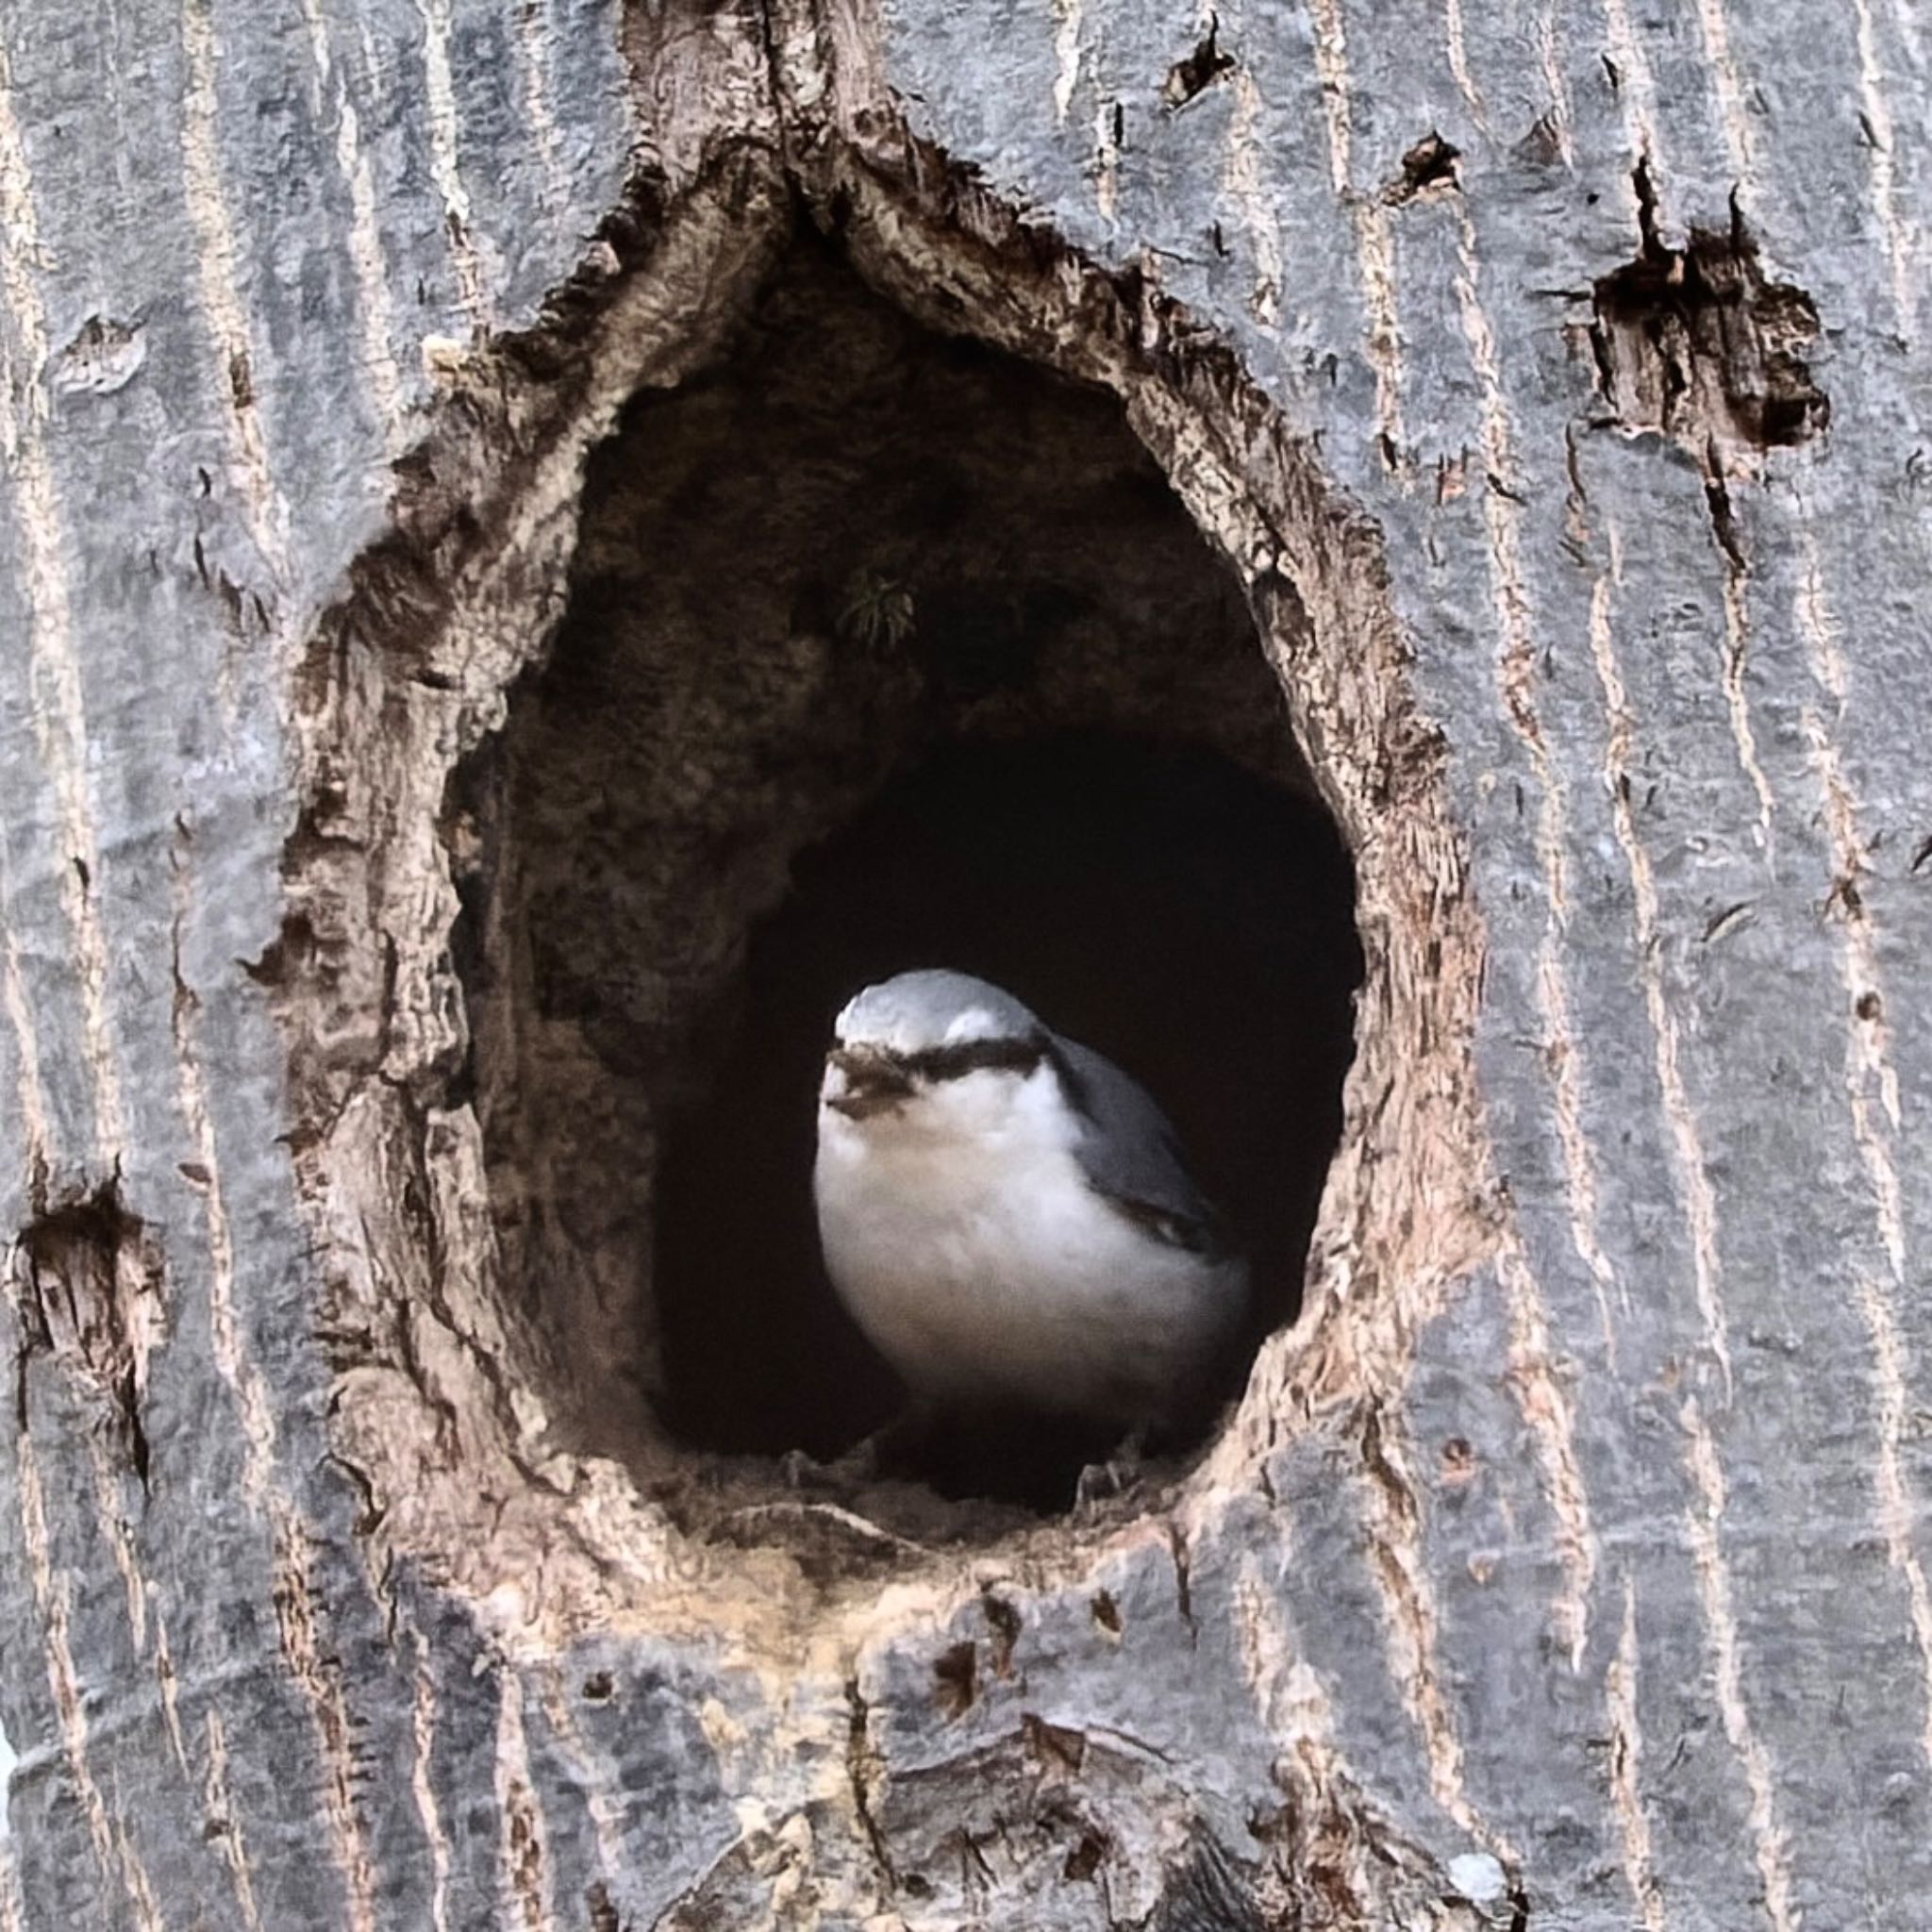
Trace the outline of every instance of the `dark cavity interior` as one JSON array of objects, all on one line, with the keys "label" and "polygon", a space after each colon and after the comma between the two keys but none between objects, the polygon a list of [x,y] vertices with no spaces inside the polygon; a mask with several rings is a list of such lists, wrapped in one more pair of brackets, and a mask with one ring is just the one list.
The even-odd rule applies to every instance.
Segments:
[{"label": "dark cavity interior", "polygon": [[[457,936],[506,1282],[541,1354],[544,1396],[564,1441],[658,1472],[672,1449],[833,1456],[891,1414],[895,1391],[831,1295],[818,1258],[809,1189],[818,1069],[836,1009],[864,982],[912,965],[947,964],[1001,980],[1057,1027],[1112,1056],[1154,1091],[1256,1257],[1267,1327],[1294,1313],[1313,1208],[1337,1138],[1357,964],[1348,862],[1294,744],[1285,704],[1233,574],[1194,526],[1109,395],[910,322],[809,237],[800,242],[717,365],[675,391],[641,393],[592,461],[569,605],[551,652],[513,692],[506,728],[458,772],[448,826],[464,908]],[[1068,1471],[940,1472],[950,1487],[1054,1491]]]}]

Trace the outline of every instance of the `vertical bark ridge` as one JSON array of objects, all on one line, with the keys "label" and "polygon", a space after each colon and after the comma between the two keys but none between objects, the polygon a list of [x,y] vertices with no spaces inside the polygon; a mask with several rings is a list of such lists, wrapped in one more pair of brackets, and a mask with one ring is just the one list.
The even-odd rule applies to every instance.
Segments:
[{"label": "vertical bark ridge", "polygon": [[1690,1543],[1712,1654],[1718,1711],[1749,1790],[1748,1821],[1756,1863],[1763,1884],[1763,1909],[1774,1932],[1796,1932],[1801,1920],[1794,1905],[1787,1837],[1780,1822],[1776,1768],[1752,1714],[1744,1690],[1747,1664],[1734,1602],[1731,1571],[1722,1540],[1727,1491],[1718,1449],[1700,1404],[1693,1395],[1686,1400],[1681,1418],[1690,1464],[1702,1504],[1690,1516]]},{"label": "vertical bark ridge", "polygon": [[1486,137],[1491,131],[1485,107],[1471,68],[1460,0],[1443,0],[1443,21],[1448,65],[1472,123]]},{"label": "vertical bark ridge", "polygon": [[1606,1689],[1610,1723],[1610,1774],[1613,1806],[1621,1838],[1623,1872],[1630,1893],[1642,1916],[1645,1932],[1667,1932],[1669,1923],[1664,1897],[1656,1876],[1652,1840],[1643,1787],[1643,1744],[1637,1687],[1641,1662],[1638,1640],[1635,1579],[1626,1574],[1624,1580],[1624,1608],[1617,1654],[1606,1667]]},{"label": "vertical bark ridge", "polygon": [[1548,139],[1557,158],[1567,170],[1574,167],[1574,105],[1557,30],[1554,0],[1543,0],[1537,14],[1536,40],[1539,69],[1550,106],[1536,125],[1547,127]]},{"label": "vertical bark ridge", "polygon": [[4,822],[0,822],[0,1010],[4,1010],[13,1047],[13,1091],[18,1110],[19,1135],[18,1158],[24,1177],[48,1172],[51,1145],[48,1106],[41,1067],[42,1049],[24,978],[21,946],[22,924],[13,889],[13,845]]},{"label": "vertical bark ridge", "polygon": [[1743,88],[1733,54],[1725,0],[1698,0],[1697,10],[1707,64],[1712,82],[1712,106],[1723,135],[1732,175],[1740,186],[1752,178],[1755,159],[1753,129],[1743,105]]},{"label": "vertical bark ridge", "polygon": [[233,1882],[235,1899],[246,1932],[266,1932],[254,1890],[251,1860],[244,1821],[239,1814],[228,1781],[228,1748],[225,1728],[219,1707],[211,1705],[206,1711],[204,1723],[205,1772],[204,1799],[208,1829],[217,1840]]},{"label": "vertical bark ridge", "polygon": [[1401,336],[1396,295],[1394,253],[1388,210],[1378,195],[1354,184],[1351,116],[1353,109],[1344,19],[1339,0],[1312,0],[1316,62],[1324,102],[1331,185],[1337,197],[1348,207],[1355,234],[1360,298],[1365,318],[1364,345],[1374,372],[1378,424],[1388,441],[1391,467],[1399,467],[1404,441],[1401,408]]},{"label": "vertical bark ridge", "polygon": [[274,1546],[273,1589],[282,1659],[310,1723],[323,1774],[318,1796],[330,1856],[344,1884],[349,1932],[376,1932],[376,1874],[358,1797],[358,1775],[351,1717],[340,1673],[322,1651],[329,1625],[327,1607],[315,1591],[308,1524],[290,1499],[272,1491],[268,1507]]},{"label": "vertical bark ridge", "polygon": [[1516,1854],[1477,1812],[1467,1789],[1464,1746],[1458,1718],[1443,1686],[1440,1611],[1423,1539],[1424,1507],[1412,1452],[1392,1404],[1374,1410],[1364,1428],[1364,1446],[1368,1478],[1363,1487],[1363,1524],[1376,1559],[1374,1571],[1383,1594],[1383,1626],[1391,1681],[1398,1687],[1420,1737],[1428,1769],[1431,1797],[1461,1829],[1515,1861]]},{"label": "vertical bark ridge", "polygon": [[26,1932],[18,1868],[6,1834],[0,1834],[0,1932]]},{"label": "vertical bark ridge", "polygon": [[499,1864],[503,1890],[501,1907],[505,1921],[528,1932],[554,1932],[557,1919],[544,1810],[533,1775],[526,1747],[524,1714],[525,1686],[520,1673],[506,1661],[496,1668],[499,1707],[496,1738],[496,1786]]},{"label": "vertical bark ridge", "polygon": [[[1596,1161],[1583,1124],[1583,1088],[1588,1074],[1582,1037],[1573,1016],[1563,941],[1569,920],[1569,836],[1561,785],[1546,744],[1534,690],[1535,622],[1521,559],[1516,494],[1522,483],[1496,361],[1496,341],[1481,298],[1475,230],[1466,206],[1458,200],[1458,303],[1469,357],[1481,396],[1484,462],[1483,497],[1499,648],[1496,670],[1498,694],[1522,741],[1537,783],[1539,856],[1547,904],[1535,981],[1565,1179],[1572,1241],[1592,1284],[1607,1359],[1614,1365],[1617,1348],[1612,1301],[1624,1292],[1602,1245]],[[1564,1552],[1569,1585],[1558,1613],[1569,1654],[1575,1660],[1584,1642],[1596,1564],[1590,1500],[1574,1440],[1574,1413],[1553,1371],[1547,1315],[1535,1274],[1519,1255],[1505,1271],[1519,1344],[1518,1373],[1525,1380],[1521,1394],[1559,1521],[1565,1523]]]},{"label": "vertical bark ridge", "polygon": [[215,1131],[200,1041],[202,1001],[181,975],[182,935],[192,928],[195,913],[192,841],[177,835],[171,857],[175,987],[171,1008],[177,1106],[189,1135],[207,1250],[206,1289],[213,1366],[234,1402],[242,1442],[243,1496],[258,1516],[265,1516],[275,1489],[275,1424],[270,1389],[248,1346],[237,1304],[234,1232],[228,1207],[225,1169]]},{"label": "vertical bark ridge", "polygon": [[452,0],[416,0],[422,24],[428,129],[432,157],[432,175],[441,201],[446,233],[463,314],[474,331],[489,327],[493,308],[475,234],[473,210],[461,166],[459,112],[451,63]]},{"label": "vertical bark ridge", "polygon": [[195,232],[197,278],[204,318],[221,366],[209,385],[227,399],[225,414],[243,519],[277,598],[286,597],[291,575],[288,507],[267,439],[258,400],[261,385],[275,379],[253,340],[249,302],[218,137],[218,48],[211,0],[182,0],[181,42],[188,73],[181,125],[181,166],[186,205]]},{"label": "vertical bark ridge", "polygon": [[392,464],[405,451],[409,434],[403,379],[396,354],[397,325],[374,168],[362,142],[361,122],[346,63],[338,63],[332,49],[330,25],[321,10],[321,0],[302,0],[311,57],[311,108],[318,126],[331,114],[335,120],[334,160],[348,198],[350,214],[341,245],[355,276],[360,366],[367,379],[372,411],[382,436],[385,458]]},{"label": "vertical bark ridge", "polygon": [[[1633,815],[1631,754],[1636,727],[1616,653],[1614,598],[1622,557],[1613,526],[1606,532],[1607,561],[1597,566],[1591,590],[1591,649],[1607,727],[1606,774],[1617,840],[1631,885],[1635,943],[1661,1104],[1674,1154],[1680,1208],[1685,1219],[1705,1345],[1719,1369],[1727,1404],[1733,1382],[1726,1314],[1722,1294],[1717,1208],[1697,1114],[1682,1075],[1678,1030],[1662,975],[1662,938],[1654,872]],[[1750,1819],[1757,1858],[1774,1925],[1789,1924],[1790,1880],[1775,1819],[1773,1767],[1749,1713],[1723,1527],[1724,1490],[1718,1448],[1694,1397],[1683,1408],[1686,1462],[1697,1492],[1688,1519],[1703,1611],[1712,1648],[1724,1730],[1738,1755],[1751,1792]],[[1626,1609],[1620,1695],[1632,1698],[1639,1667],[1633,1587]],[[1648,1912],[1650,1890],[1646,1885],[1638,1897]]]},{"label": "vertical bark ridge", "polygon": [[1614,593],[1619,571],[1615,530],[1608,532],[1609,563],[1597,573],[1591,598],[1591,645],[1608,729],[1606,758],[1613,821],[1632,891],[1634,949],[1642,987],[1658,1089],[1673,1147],[1705,1341],[1729,1392],[1732,1375],[1727,1317],[1723,1301],[1717,1206],[1696,1112],[1682,1074],[1678,1027],[1666,993],[1661,962],[1662,935],[1653,867],[1637,829],[1632,807],[1634,723],[1616,654]]},{"label": "vertical bark ridge", "polygon": [[1757,833],[1768,871],[1775,870],[1775,797],[1759,751],[1745,685],[1745,669],[1751,642],[1750,581],[1748,571],[1728,560],[1724,582],[1724,644],[1723,654],[1723,677],[1727,711],[1739,763],[1750,781],[1757,801]]},{"label": "vertical bark ridge", "polygon": [[450,1884],[454,1859],[436,1789],[433,1765],[439,1710],[428,1642],[412,1624],[407,1632],[413,1655],[410,1674],[411,1699],[411,1740],[410,1790],[430,1861],[429,1921],[433,1932],[450,1932]]},{"label": "vertical bark ridge", "polygon": [[97,1870],[104,1884],[119,1883],[144,1929],[157,1923],[145,1908],[149,1894],[140,1860],[125,1838],[117,1836],[91,1754],[89,1724],[81,1695],[81,1681],[69,1637],[68,1577],[55,1570],[38,1456],[25,1427],[16,1437],[15,1451],[20,1510],[30,1585],[44,1637],[44,1665],[66,1764],[81,1809]]},{"label": "vertical bark ridge", "polygon": [[1612,80],[1624,112],[1627,144],[1634,161],[1645,162],[1653,173],[1661,177],[1668,164],[1660,141],[1655,80],[1646,50],[1634,31],[1625,0],[1602,0],[1608,59],[1617,71]]},{"label": "vertical bark ridge", "polygon": [[1891,113],[1889,89],[1879,51],[1871,0],[1853,0],[1859,92],[1865,129],[1873,211],[1890,271],[1890,293],[1900,340],[1910,341],[1917,336],[1917,234],[1900,210],[1895,154],[1898,136]]},{"label": "vertical bark ridge", "polygon": [[547,67],[548,51],[555,42],[555,26],[551,15],[552,0],[534,0],[515,12],[510,30],[516,63],[517,91],[525,122],[532,137],[542,185],[541,206],[558,208],[567,203],[569,183],[559,150],[560,136]]},{"label": "vertical bark ridge", "polygon": [[[22,574],[28,607],[29,705],[42,768],[54,794],[62,850],[57,861],[62,897],[75,945],[85,1053],[92,1097],[92,1145],[101,1172],[109,1169],[125,1144],[124,1107],[108,1016],[108,962],[99,898],[110,889],[103,874],[97,828],[86,775],[88,728],[74,627],[73,591],[68,577],[64,507],[46,444],[45,405],[37,381],[16,408],[9,384],[0,386],[0,449],[11,453],[10,506],[24,558]],[[26,368],[39,373],[46,363],[51,344],[35,267],[42,246],[34,189],[15,109],[16,92],[4,42],[0,44],[0,300]]]},{"label": "vertical bark ridge", "polygon": [[1910,1291],[1903,1189],[1894,1149],[1903,1120],[1899,1079],[1890,1048],[1887,984],[1880,966],[1877,932],[1860,885],[1871,844],[1860,824],[1860,804],[1846,773],[1836,729],[1848,703],[1845,665],[1812,526],[1803,529],[1794,615],[1826,713],[1808,701],[1801,709],[1803,730],[1815,774],[1832,863],[1834,924],[1849,1038],[1843,1060],[1843,1078],[1854,1140],[1870,1183],[1874,1234],[1886,1260],[1883,1273],[1853,1260],[1855,1299],[1868,1334],[1874,1395],[1877,1459],[1874,1476],[1876,1513],[1890,1560],[1904,1578],[1924,1686],[1923,1754],[1932,1774],[1932,1591],[1912,1537],[1925,1507],[1906,1471],[1905,1453],[1914,1394],[1896,1302]]},{"label": "vertical bark ridge", "polygon": [[1235,106],[1229,121],[1222,177],[1236,207],[1253,256],[1253,270],[1246,305],[1257,317],[1266,321],[1278,315],[1284,279],[1283,243],[1280,228],[1259,161],[1264,149],[1261,129],[1264,104],[1251,70],[1239,65],[1229,80]]}]

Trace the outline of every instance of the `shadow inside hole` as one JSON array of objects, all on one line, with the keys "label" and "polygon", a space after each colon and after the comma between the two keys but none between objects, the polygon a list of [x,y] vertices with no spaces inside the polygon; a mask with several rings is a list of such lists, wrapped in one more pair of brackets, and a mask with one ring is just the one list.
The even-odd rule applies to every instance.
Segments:
[{"label": "shadow inside hole", "polygon": [[[1313,1212],[1341,1126],[1340,1088],[1352,1051],[1351,997],[1360,973],[1348,858],[1320,806],[1205,750],[1094,734],[1059,734],[1015,743],[951,742],[884,791],[842,830],[795,861],[792,897],[754,934],[740,1024],[705,1099],[671,1120],[660,1174],[656,1275],[670,1424],[688,1443],[729,1452],[836,1454],[888,1419],[898,1404],[893,1382],[839,1306],[819,1259],[810,1181],[819,1071],[836,1010],[862,985],[909,968],[944,964],[1006,985],[1058,1029],[1108,1054],[1148,1087],[1174,1121],[1196,1177],[1242,1236],[1255,1266],[1257,1341],[1295,1313]],[[952,1491],[1063,1501],[1091,1439],[1045,1430],[990,1444],[962,1433],[927,1445],[916,1471]]]},{"label": "shadow inside hole", "polygon": [[[838,1309],[820,1271],[809,1193],[816,1078],[833,1013],[859,983],[905,966],[946,962],[1006,981],[1058,1028],[1115,1057],[1175,1114],[1200,1173],[1257,1245],[1269,1323],[1291,1313],[1308,1219],[1334,1137],[1356,964],[1347,867],[1315,793],[1238,576],[1188,514],[1112,393],[922,325],[864,285],[824,240],[803,234],[713,360],[675,389],[640,391],[589,464],[567,604],[550,651],[512,689],[506,725],[457,768],[443,826],[461,908],[451,942],[470,1024],[471,1055],[447,1097],[477,1108],[505,1299],[558,1444],[620,1460],[650,1485],[675,1478],[675,1448],[833,1455],[891,1412],[893,1389]],[[1271,622],[1292,628],[1291,597],[1275,596]]]}]

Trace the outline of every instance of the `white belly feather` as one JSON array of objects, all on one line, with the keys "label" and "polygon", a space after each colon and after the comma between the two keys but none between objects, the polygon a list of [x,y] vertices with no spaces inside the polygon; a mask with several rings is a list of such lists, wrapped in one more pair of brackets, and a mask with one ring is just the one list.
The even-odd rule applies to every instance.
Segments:
[{"label": "white belly feather", "polygon": [[1245,1268],[1158,1241],[1093,1191],[1071,1150],[1076,1127],[1048,1066],[1023,1079],[1001,1072],[976,1073],[921,1092],[898,1109],[856,1120],[822,1104],[814,1181],[824,1259],[834,1287],[864,1332],[915,1392],[957,1404],[1007,1404],[1124,1422],[1160,1419],[1210,1363],[1241,1313]]}]

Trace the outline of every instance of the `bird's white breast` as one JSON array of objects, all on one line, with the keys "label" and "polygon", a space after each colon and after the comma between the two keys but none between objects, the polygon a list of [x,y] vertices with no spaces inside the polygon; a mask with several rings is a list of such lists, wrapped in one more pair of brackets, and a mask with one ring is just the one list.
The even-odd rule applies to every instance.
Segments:
[{"label": "bird's white breast", "polygon": [[1080,1128],[1049,1062],[1025,1074],[989,1069],[921,1088],[898,1107],[854,1119],[821,1102],[815,1185],[823,1249],[832,1283],[862,1329],[915,1392],[954,1403],[1010,1404],[1123,1422],[1157,1419],[1208,1364],[1239,1316],[1245,1291],[1244,1269],[1159,1242],[1092,1190],[1073,1152]]}]

